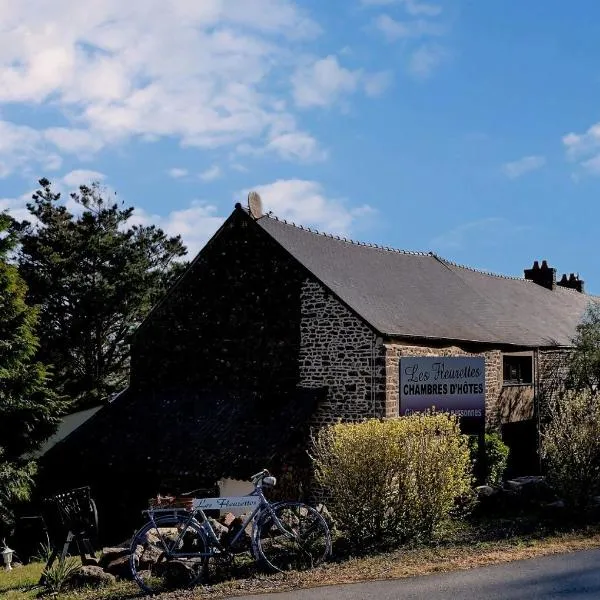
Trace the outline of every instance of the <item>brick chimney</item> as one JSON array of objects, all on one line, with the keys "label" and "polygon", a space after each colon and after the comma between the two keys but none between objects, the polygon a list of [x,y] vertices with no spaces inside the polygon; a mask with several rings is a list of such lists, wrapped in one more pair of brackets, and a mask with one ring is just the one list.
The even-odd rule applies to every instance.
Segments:
[{"label": "brick chimney", "polygon": [[562,278],[556,285],[575,290],[581,293],[584,293],[584,281],[579,278],[579,275],[576,275],[572,272],[569,277],[565,274],[563,274]]},{"label": "brick chimney", "polygon": [[556,279],[556,269],[549,267],[546,260],[542,260],[541,268],[538,261],[536,260],[531,269],[525,269],[524,272],[525,279],[532,281],[537,284],[550,290],[554,290],[557,284]]}]

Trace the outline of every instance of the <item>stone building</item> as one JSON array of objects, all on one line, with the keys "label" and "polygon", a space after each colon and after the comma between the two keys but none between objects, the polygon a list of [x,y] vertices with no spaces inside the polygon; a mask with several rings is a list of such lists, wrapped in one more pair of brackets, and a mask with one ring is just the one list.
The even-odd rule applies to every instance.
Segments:
[{"label": "stone building", "polygon": [[239,204],[180,279],[138,328],[132,345],[130,385],[124,393],[46,454],[43,462],[46,489],[91,484],[98,500],[115,505],[115,494],[137,508],[157,490],[207,487],[225,478],[242,479],[266,465],[277,472],[290,464],[305,465],[310,428],[335,421],[399,416],[399,359],[409,356],[479,356],[485,358],[485,398],[487,427],[502,429],[517,449],[527,431],[529,451],[534,448],[535,396],[545,355],[567,348],[590,299],[583,291],[583,282],[574,276],[556,281],[556,271],[543,262],[525,271],[525,279],[497,276],[457,265],[431,253],[412,253],[352,241],[314,231],[263,214],[255,197],[247,210]]}]

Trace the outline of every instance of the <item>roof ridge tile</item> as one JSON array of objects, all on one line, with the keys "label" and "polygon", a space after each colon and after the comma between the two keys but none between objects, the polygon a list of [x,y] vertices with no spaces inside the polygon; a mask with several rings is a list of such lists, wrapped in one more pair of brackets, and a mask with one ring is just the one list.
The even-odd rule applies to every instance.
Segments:
[{"label": "roof ridge tile", "polygon": [[303,225],[288,221],[273,214],[268,213],[260,217],[270,219],[280,222],[297,229],[321,236],[326,237],[346,243],[358,246],[368,247],[384,251],[408,255],[423,256],[432,256],[434,253],[428,252],[407,250],[383,246],[370,242],[365,242],[358,240],[354,240],[350,238],[343,237],[339,235],[320,231]]},{"label": "roof ridge tile", "polygon": [[461,264],[456,262],[442,257],[432,252],[431,254],[436,258],[445,264],[464,269],[473,272],[501,279],[520,281],[530,283],[535,283],[531,281],[524,278],[495,273],[494,272],[476,268],[466,265]]}]

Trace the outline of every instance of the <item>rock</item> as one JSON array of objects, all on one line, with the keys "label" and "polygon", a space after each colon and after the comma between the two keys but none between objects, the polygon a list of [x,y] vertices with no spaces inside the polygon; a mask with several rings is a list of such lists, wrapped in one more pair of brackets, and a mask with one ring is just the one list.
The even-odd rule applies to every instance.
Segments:
[{"label": "rock", "polygon": [[131,580],[132,576],[129,559],[129,554],[123,555],[114,559],[105,567],[105,571],[111,574],[120,579]]},{"label": "rock", "polygon": [[504,487],[504,492],[511,492],[517,494],[524,504],[540,504],[550,502],[557,500],[556,494],[543,476],[528,476],[526,477],[519,477],[505,482]]},{"label": "rock", "polygon": [[159,576],[164,578],[165,586],[170,589],[174,589],[189,586],[196,578],[196,574],[188,565],[181,561],[176,560],[172,560],[160,565],[160,569],[155,569],[154,573]]},{"label": "rock", "polygon": [[520,477],[514,478],[505,482],[505,487],[509,489],[519,490],[527,486],[545,486],[546,482],[545,477],[541,476],[524,476]]},{"label": "rock", "polygon": [[[210,517],[207,518],[216,535],[220,539],[229,532],[229,527]],[[234,519],[231,523],[236,522],[235,516]]]},{"label": "rock", "polygon": [[331,530],[335,529],[336,525],[335,521],[327,508],[325,504],[318,504],[315,508],[321,515],[324,519],[326,523]]},{"label": "rock", "polygon": [[[236,517],[232,522],[227,532],[222,535],[222,542],[226,545],[230,545],[235,537],[242,528],[244,521],[244,516],[241,517]],[[241,536],[238,537],[235,544],[230,549],[234,552],[242,552],[248,549],[251,544],[251,537],[248,531],[244,530]]]},{"label": "rock", "polygon": [[156,563],[160,560],[164,553],[157,547],[150,545],[145,548],[139,546],[136,550],[136,554],[139,558],[139,569],[145,569]]},{"label": "rock", "polygon": [[110,547],[102,549],[102,555],[99,561],[99,565],[104,569],[112,562],[124,556],[129,556],[130,552],[129,547]]},{"label": "rock", "polygon": [[72,588],[87,587],[106,587],[114,585],[117,582],[115,576],[109,573],[104,572],[103,569],[98,566],[83,566],[69,577],[67,585]]},{"label": "rock", "polygon": [[499,493],[499,490],[491,486],[486,485],[476,486],[475,491],[479,497],[490,497],[495,495]]},{"label": "rock", "polygon": [[221,524],[228,528],[230,527],[232,522],[234,521],[236,517],[233,513],[226,513],[226,514],[222,516],[219,520]]}]

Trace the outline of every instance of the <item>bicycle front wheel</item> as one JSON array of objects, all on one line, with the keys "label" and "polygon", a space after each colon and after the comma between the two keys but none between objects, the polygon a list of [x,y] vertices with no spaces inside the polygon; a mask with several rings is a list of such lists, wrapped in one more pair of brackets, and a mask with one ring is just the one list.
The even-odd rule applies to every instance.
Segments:
[{"label": "bicycle front wheel", "polygon": [[159,517],[143,526],[133,537],[130,552],[130,565],[133,578],[145,593],[156,594],[173,589],[193,587],[205,575],[208,564],[208,549],[204,534],[194,522],[190,522],[187,516],[175,514]]},{"label": "bicycle front wheel", "polygon": [[260,560],[270,569],[276,571],[303,570],[313,568],[325,560],[331,552],[331,538],[329,529],[323,517],[313,508],[302,503],[292,502],[286,502],[277,505],[266,511],[256,524],[254,543],[256,558]]}]

